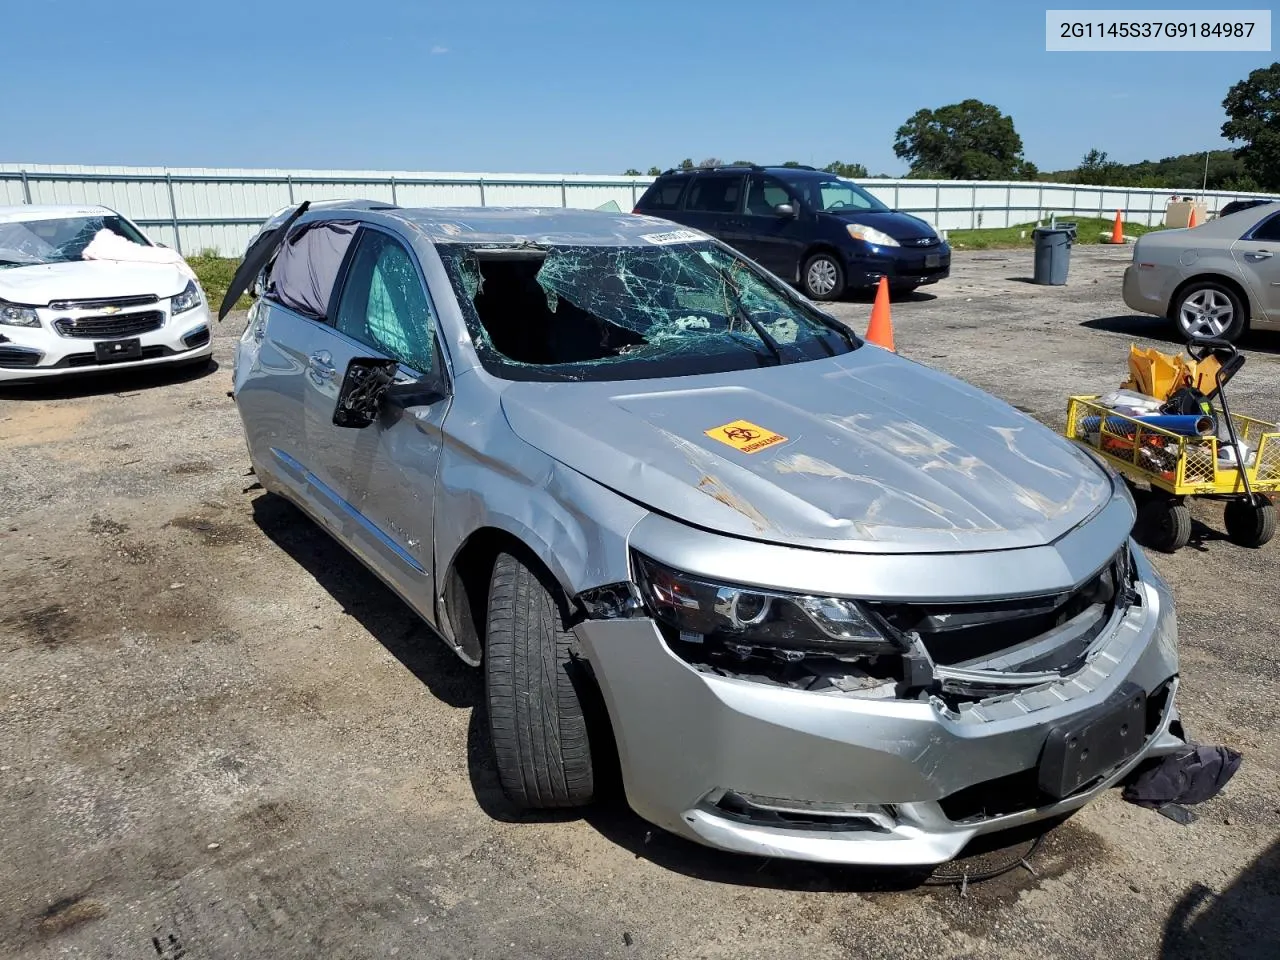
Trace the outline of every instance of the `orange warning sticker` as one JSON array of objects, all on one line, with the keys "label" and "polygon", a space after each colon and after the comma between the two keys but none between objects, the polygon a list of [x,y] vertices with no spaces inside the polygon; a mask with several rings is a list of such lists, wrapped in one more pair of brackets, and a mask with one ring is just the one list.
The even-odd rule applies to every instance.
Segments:
[{"label": "orange warning sticker", "polygon": [[705,431],[706,435],[730,446],[741,452],[751,454],[773,445],[786,441],[786,437],[744,420],[739,420]]}]

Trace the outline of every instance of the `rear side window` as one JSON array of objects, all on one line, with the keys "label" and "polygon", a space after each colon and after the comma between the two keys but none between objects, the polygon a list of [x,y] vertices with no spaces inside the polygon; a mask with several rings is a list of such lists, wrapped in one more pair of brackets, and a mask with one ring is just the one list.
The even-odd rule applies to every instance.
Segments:
[{"label": "rear side window", "polygon": [[641,209],[652,210],[674,210],[678,209],[687,184],[690,178],[686,176],[673,176],[661,178],[649,187],[638,205]]},{"label": "rear side window", "polygon": [[1262,242],[1280,242],[1280,214],[1275,214],[1259,225],[1254,231],[1251,239]]},{"label": "rear side window", "polygon": [[686,205],[686,210],[693,211],[717,213],[735,213],[738,208],[743,179],[740,175],[703,174],[694,179]]},{"label": "rear side window", "polygon": [[324,221],[312,224],[306,224],[292,233],[281,247],[270,269],[266,287],[266,297],[294,311],[316,319],[326,319],[329,312],[329,301],[334,289],[338,273],[357,227],[353,221]]}]

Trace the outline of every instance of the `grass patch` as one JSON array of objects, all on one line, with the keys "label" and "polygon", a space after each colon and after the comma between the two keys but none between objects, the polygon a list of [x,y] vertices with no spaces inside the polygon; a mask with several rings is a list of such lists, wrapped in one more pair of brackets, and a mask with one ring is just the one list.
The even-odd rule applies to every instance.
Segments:
[{"label": "grass patch", "polygon": [[[217,311],[227,291],[236,269],[240,263],[239,259],[211,256],[203,254],[187,257],[187,262],[195,272],[206,295],[212,310]],[[236,303],[236,309],[247,309],[253,300],[243,294]]]},{"label": "grass patch", "polygon": [[[1033,247],[1032,231],[1038,224],[1028,223],[1005,228],[990,228],[948,231],[948,239],[954,249],[975,250],[1002,248]],[[1093,217],[1058,217],[1059,222],[1075,222],[1077,226],[1077,243],[1094,244],[1110,239],[1115,218],[1108,219]],[[1148,226],[1133,222],[1125,222],[1123,228],[1125,236],[1134,237],[1165,228]]]}]

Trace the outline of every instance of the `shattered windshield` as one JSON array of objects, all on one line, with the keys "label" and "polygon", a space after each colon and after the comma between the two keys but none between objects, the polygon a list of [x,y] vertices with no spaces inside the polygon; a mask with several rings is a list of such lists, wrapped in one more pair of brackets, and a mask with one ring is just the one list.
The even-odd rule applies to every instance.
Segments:
[{"label": "shattered windshield", "polygon": [[148,246],[150,242],[120,216],[96,215],[12,222],[0,222],[0,268],[81,260],[83,252],[99,231],[105,229],[132,242]]},{"label": "shattered windshield", "polygon": [[457,244],[437,247],[451,277],[482,363],[490,372],[508,379],[603,380],[687,375],[801,362],[848,352],[860,343],[841,324],[806,303],[787,288],[718,244],[701,240],[636,246],[484,246]]}]

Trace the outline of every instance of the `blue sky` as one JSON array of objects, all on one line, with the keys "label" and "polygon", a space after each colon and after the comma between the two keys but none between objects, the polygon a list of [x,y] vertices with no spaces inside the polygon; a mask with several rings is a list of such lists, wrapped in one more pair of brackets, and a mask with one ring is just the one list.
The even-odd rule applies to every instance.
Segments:
[{"label": "blue sky", "polygon": [[202,166],[618,173],[628,167],[671,166],[684,157],[825,163],[834,159],[863,162],[874,173],[902,174],[906,166],[892,154],[893,132],[913,112],[975,96],[1013,116],[1028,158],[1045,170],[1072,166],[1093,146],[1124,162],[1221,147],[1222,99],[1230,85],[1280,57],[1273,53],[1045,53],[1045,6],[1018,0],[973,3],[733,2],[648,0],[644,3],[385,0],[224,0],[215,4],[162,0],[32,0],[9,4],[3,16],[5,97],[0,98],[0,161]]}]

